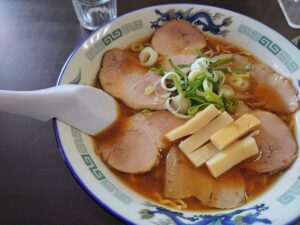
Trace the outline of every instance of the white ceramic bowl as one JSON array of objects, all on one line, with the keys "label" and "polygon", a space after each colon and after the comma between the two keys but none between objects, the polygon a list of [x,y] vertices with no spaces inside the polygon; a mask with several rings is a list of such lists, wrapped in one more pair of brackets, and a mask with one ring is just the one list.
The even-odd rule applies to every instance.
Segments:
[{"label": "white ceramic bowl", "polygon": [[[55,120],[54,125],[58,144],[65,161],[74,176],[82,186],[99,204],[124,221],[134,224],[240,224],[251,224],[255,223],[268,224],[283,224],[296,222],[300,215],[300,161],[299,157],[294,163],[267,192],[239,208],[231,210],[218,210],[207,212],[185,212],[181,214],[172,209],[168,209],[164,206],[149,203],[149,201],[129,188],[117,179],[113,174],[104,164],[95,153],[93,143],[90,137],[63,123]],[[150,36],[156,27],[161,24],[161,20],[166,20],[175,15],[182,16],[187,10],[192,9],[186,19],[191,18],[191,22],[202,21],[197,27],[208,35],[215,35],[230,41],[252,53],[263,62],[282,74],[289,75],[298,89],[300,74],[300,51],[282,36],[266,26],[250,18],[228,10],[209,6],[185,4],[173,4],[149,7],[126,14],[105,25],[93,33],[76,48],[66,62],[62,70],[57,84],[76,83],[92,85],[96,78],[102,56],[109,49],[116,47],[122,48],[136,40]],[[297,129],[299,126],[300,114],[296,113],[296,119]],[[173,15],[166,13],[171,9],[178,13]],[[299,144],[299,135],[296,131],[297,140]]]}]

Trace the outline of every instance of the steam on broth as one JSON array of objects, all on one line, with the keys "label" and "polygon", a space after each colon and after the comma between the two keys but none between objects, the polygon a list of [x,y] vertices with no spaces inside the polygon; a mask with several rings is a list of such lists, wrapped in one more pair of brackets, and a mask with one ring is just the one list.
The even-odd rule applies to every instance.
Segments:
[{"label": "steam on broth", "polygon": [[[189,69],[197,58],[190,52],[176,52],[178,57],[173,57],[174,63],[162,54],[158,54],[152,66],[147,64],[153,55],[148,48],[157,49],[154,39],[157,32],[151,38],[135,43],[124,50],[111,50],[111,57],[107,52],[102,62],[102,67],[99,74],[101,86],[107,92],[118,99],[120,110],[119,118],[112,126],[94,138],[97,148],[96,152],[119,179],[127,185],[150,200],[179,209],[196,210],[208,210],[212,207],[219,208],[234,208],[251,200],[266,191],[276,180],[280,175],[279,171],[289,166],[297,156],[296,143],[293,136],[294,120],[294,113],[298,108],[298,98],[296,103],[286,103],[288,97],[281,95],[280,90],[272,88],[258,79],[265,76],[269,83],[273,83],[272,76],[279,76],[272,70],[262,64],[250,53],[232,44],[220,39],[212,37],[204,37],[205,45],[199,53],[199,49],[193,45],[193,49],[198,51],[198,58],[205,58],[211,61],[207,68],[225,55],[227,61],[216,68],[222,72],[213,72],[219,75],[218,79],[213,78],[218,84],[212,81],[211,85],[221,85],[215,88],[226,87],[223,94],[210,94],[216,99],[208,100],[204,94],[211,93],[197,88],[200,97],[204,99],[204,103],[199,104],[192,98],[187,102],[178,101],[180,107],[174,110],[174,97],[183,90],[185,94],[189,91],[189,87],[184,86],[184,78],[179,78],[179,84],[174,77],[185,76],[189,80],[191,73]],[[197,167],[187,153],[177,146],[197,131],[171,141],[166,138],[168,132],[173,131],[204,111],[210,105],[214,105],[220,112],[227,111],[235,122],[245,114],[252,114],[260,120],[261,125],[255,125],[255,129],[261,130],[261,136],[247,137],[254,129],[238,135],[234,142],[252,138],[260,153],[232,165],[215,178],[207,162]],[[274,121],[284,132],[288,132],[291,144],[285,149],[288,159],[273,163],[270,167],[265,168],[252,161],[267,160],[263,152],[265,147],[260,140],[262,135],[267,135],[266,141],[277,135],[269,132],[265,121]],[[186,179],[181,175],[175,176],[170,174],[170,157],[175,157],[177,167],[195,174],[199,174],[205,181],[194,184],[205,189],[213,188],[210,192],[202,194],[194,190],[189,193],[178,193],[178,199],[172,189],[178,180]],[[234,202],[227,202],[220,190],[220,185],[226,185],[225,190],[229,192],[240,192],[241,197]],[[166,78],[166,82],[157,88],[157,81],[172,70],[176,71]],[[174,62],[186,53],[189,63],[180,64]],[[228,76],[236,73],[239,78],[232,83]],[[241,58],[253,66],[239,65]],[[223,150],[218,149],[208,159],[213,158]],[[229,147],[235,145],[230,143],[224,152],[230,152]],[[262,70],[265,74],[256,78],[255,73],[260,74]],[[139,158],[144,156],[149,158],[149,162]],[[187,106],[187,110],[180,110],[183,105]],[[248,90],[243,90],[244,85],[249,85]],[[170,99],[170,105],[166,104],[166,98]],[[139,57],[145,48],[144,57]],[[170,112],[160,111],[167,108]],[[225,79],[225,83],[221,83],[220,79]],[[223,100],[224,106],[218,103]],[[290,81],[284,81],[287,86]],[[215,87],[210,87],[213,93]],[[211,138],[204,143],[210,143]],[[167,51],[165,47],[160,51]],[[282,145],[279,139],[278,146]],[[228,105],[225,104],[226,96]],[[216,160],[217,165],[221,164]],[[232,55],[234,59],[229,59]],[[192,79],[187,82],[192,83]]]}]

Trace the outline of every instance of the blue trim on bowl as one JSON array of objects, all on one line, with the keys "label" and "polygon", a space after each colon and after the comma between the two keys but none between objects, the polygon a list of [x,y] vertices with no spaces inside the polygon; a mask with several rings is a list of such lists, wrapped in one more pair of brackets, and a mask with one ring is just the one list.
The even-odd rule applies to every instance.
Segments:
[{"label": "blue trim on bowl", "polygon": [[58,147],[64,160],[67,167],[77,182],[82,187],[84,191],[86,191],[89,196],[95,201],[105,210],[109,213],[113,215],[117,218],[128,224],[134,224],[126,218],[109,207],[103,202],[98,198],[93,193],[84,183],[77,174],[73,168],[66,155],[63,147],[60,140],[57,125],[57,119],[53,119],[53,124],[56,140]]},{"label": "blue trim on bowl", "polygon": [[[212,7],[217,9],[226,10],[255,21],[260,24],[275,32],[275,33],[283,38],[289,42],[293,47],[297,48],[292,42],[276,31],[270,27],[269,27],[257,20],[237,12],[230,10],[218,7],[211,5],[203,4],[181,3],[175,3],[173,4],[163,4],[150,6],[146,7],[126,13],[121,16],[109,21],[105,23],[100,27],[96,30],[92,32],[79,43],[70,55],[62,68],[57,81],[56,86],[60,84],[62,77],[67,66],[74,55],[81,46],[86,41],[95,33],[103,27],[108,24],[117,19],[119,19],[129,14],[140,11],[145,9],[156,8],[160,6],[168,6],[172,7],[189,5],[192,6],[205,6]],[[97,197],[93,193],[84,183],[77,174],[71,164],[66,155],[63,147],[60,140],[57,125],[57,120],[53,118],[53,125],[57,144],[65,163],[73,176],[80,185],[102,208],[118,218],[122,220],[128,224],[135,224],[124,217],[120,214],[108,206]],[[286,224],[288,225],[295,225],[300,219],[300,215],[291,221]]]}]

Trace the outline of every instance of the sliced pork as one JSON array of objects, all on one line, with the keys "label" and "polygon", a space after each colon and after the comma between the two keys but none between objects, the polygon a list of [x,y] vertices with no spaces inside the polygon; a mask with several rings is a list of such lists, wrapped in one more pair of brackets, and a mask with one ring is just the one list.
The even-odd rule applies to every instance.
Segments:
[{"label": "sliced pork", "polygon": [[144,113],[139,113],[132,116],[127,119],[124,127],[118,131],[118,133],[115,137],[115,139],[109,142],[104,141],[98,145],[98,153],[105,162],[114,169],[127,173],[143,173],[152,169],[159,161],[159,149],[168,147],[168,143],[164,138],[164,134],[178,126],[184,123],[185,120],[177,118],[167,111],[156,111],[158,112]]},{"label": "sliced pork", "polygon": [[[247,99],[252,103],[256,100],[255,104],[277,113],[292,113],[296,111],[299,107],[299,102],[298,93],[291,80],[284,76],[277,73],[268,66],[263,64],[257,64],[252,62],[248,57],[235,54],[235,58],[229,65],[234,68],[244,67],[245,66],[250,65],[251,67],[250,73],[251,77],[250,82],[251,80],[250,91]],[[216,58],[220,58],[228,56],[229,54],[217,56]],[[268,97],[273,95],[273,98]]]},{"label": "sliced pork", "polygon": [[171,56],[181,54],[187,54],[194,53],[196,48],[203,49],[206,45],[206,41],[204,36],[198,28],[187,22],[179,19],[177,20],[172,20],[166,23],[160,28],[155,31],[152,38],[151,43],[154,49],[162,55],[166,55]]},{"label": "sliced pork", "polygon": [[255,171],[259,173],[268,173],[273,174],[290,166],[297,156],[297,145],[293,136],[289,128],[279,117],[272,113],[260,110],[256,110],[251,113],[260,120],[262,124],[257,128],[261,132],[256,136],[254,137],[260,151],[260,156],[254,161],[247,164],[245,168]]},{"label": "sliced pork", "polygon": [[106,52],[103,58],[102,62],[102,66],[99,73],[99,77],[102,88],[109,94],[121,100],[128,106],[134,109],[141,109],[145,108],[157,110],[165,109],[165,99],[158,97],[154,92],[149,95],[145,95],[145,89],[149,86],[153,86],[158,79],[160,79],[160,76],[151,72],[148,72],[148,69],[140,65],[136,55],[130,52],[124,50],[118,49],[113,49]]},{"label": "sliced pork", "polygon": [[172,147],[167,157],[166,164],[166,169],[164,191],[165,197],[177,199],[181,199],[191,197],[193,196],[200,200],[203,205],[218,208],[226,209],[238,207],[245,202],[245,193],[246,189],[245,182],[241,174],[237,171],[232,171],[227,173],[216,179],[211,176],[206,168],[204,167],[197,168],[192,165],[180,151],[177,147]]},{"label": "sliced pork", "polygon": [[[299,107],[299,100],[297,95],[298,93],[291,80],[275,72],[267,66],[262,64],[253,64],[250,72],[252,85],[251,86],[250,92],[265,108],[275,112],[282,113],[292,113],[296,111]],[[273,95],[273,98],[268,97]]]}]

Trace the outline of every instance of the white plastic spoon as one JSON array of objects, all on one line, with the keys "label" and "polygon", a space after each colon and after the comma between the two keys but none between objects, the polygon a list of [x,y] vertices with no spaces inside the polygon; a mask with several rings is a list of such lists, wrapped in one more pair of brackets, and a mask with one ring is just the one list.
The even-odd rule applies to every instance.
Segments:
[{"label": "white plastic spoon", "polygon": [[0,111],[8,112],[27,116],[42,121],[46,121],[52,118],[57,118],[65,122],[90,135],[95,135],[103,129],[111,124],[117,117],[117,105],[115,100],[110,96],[99,89],[87,86],[68,84],[35,91],[0,91]]}]

